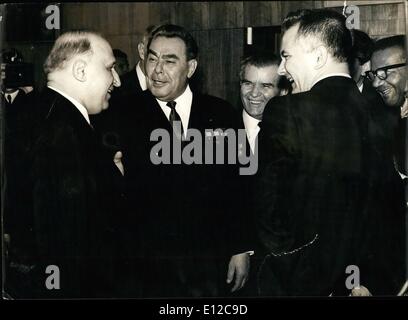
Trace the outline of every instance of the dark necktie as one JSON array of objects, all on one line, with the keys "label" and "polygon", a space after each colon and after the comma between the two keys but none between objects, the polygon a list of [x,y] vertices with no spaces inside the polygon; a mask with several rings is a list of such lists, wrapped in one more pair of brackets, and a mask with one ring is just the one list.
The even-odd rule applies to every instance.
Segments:
[{"label": "dark necktie", "polygon": [[6,97],[7,102],[10,104],[12,104],[12,98],[10,94],[7,94]]},{"label": "dark necktie", "polygon": [[171,110],[169,120],[172,126],[173,130],[173,132],[178,139],[182,139],[183,133],[183,129],[181,119],[179,115],[175,109],[176,103],[175,101],[170,101],[166,104]]}]

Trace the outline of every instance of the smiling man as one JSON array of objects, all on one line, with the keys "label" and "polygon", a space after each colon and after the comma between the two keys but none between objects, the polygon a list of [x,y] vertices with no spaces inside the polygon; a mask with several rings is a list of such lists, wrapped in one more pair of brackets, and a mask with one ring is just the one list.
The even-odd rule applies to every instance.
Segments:
[{"label": "smiling man", "polygon": [[[237,114],[227,102],[215,97],[201,94],[190,89],[189,82],[198,66],[198,49],[195,40],[184,28],[174,25],[163,25],[153,32],[147,47],[146,70],[148,91],[144,92],[137,104],[138,117],[142,119],[130,137],[129,184],[135,199],[135,212],[140,211],[140,206],[144,209],[139,215],[138,225],[142,226],[140,233],[143,243],[139,251],[142,255],[144,287],[143,297],[194,297],[227,295],[229,290],[236,291],[245,284],[248,273],[250,244],[246,241],[245,230],[240,211],[235,209],[234,193],[238,184],[234,182],[235,166],[219,165],[153,164],[150,159],[150,153],[156,142],[151,141],[151,133],[160,127],[170,132],[174,140],[188,137],[188,130],[193,128],[200,131],[201,137],[205,137],[205,129],[224,129],[237,127]],[[199,157],[203,160],[204,151]]]},{"label": "smiling man", "polygon": [[374,131],[380,138],[375,148],[378,154],[378,158],[388,160],[377,164],[375,183],[372,188],[375,193],[370,199],[372,208],[371,212],[376,215],[371,226],[370,234],[373,234],[370,269],[383,276],[379,279],[373,274],[373,285],[371,290],[373,294],[377,292],[381,294],[394,295],[398,293],[406,279],[406,265],[405,256],[407,241],[406,243],[405,212],[406,195],[404,197],[404,184],[407,180],[408,172],[406,165],[406,134],[407,120],[405,112],[408,106],[407,95],[406,40],[405,35],[399,35],[380,39],[375,42],[373,55],[371,57],[371,71],[366,73],[374,88],[380,95],[385,104],[380,108],[375,109],[371,106]]},{"label": "smiling man", "polygon": [[[89,115],[98,113],[108,108],[111,91],[120,85],[119,77],[114,69],[115,61],[110,44],[98,34],[84,31],[63,33],[56,41],[44,64],[44,70],[47,76],[47,87],[41,95],[38,108],[45,116],[40,122],[32,148],[32,168],[31,172],[33,208],[37,250],[37,263],[33,271],[35,275],[35,297],[62,298],[90,298],[115,296],[115,270],[111,269],[113,258],[117,250],[114,246],[118,244],[114,226],[110,224],[114,216],[113,211],[117,206],[113,181],[120,173],[112,158],[105,157],[94,130],[89,121]],[[59,271],[54,290],[46,285],[47,275],[46,270],[49,265],[57,266]]]},{"label": "smiling man", "polygon": [[367,186],[364,181],[364,154],[367,116],[362,107],[366,104],[348,72],[347,60],[351,46],[351,37],[343,16],[333,11],[322,10],[303,10],[289,14],[282,24],[281,61],[279,73],[295,83],[297,93],[271,99],[265,107],[259,135],[259,153],[260,169],[258,173],[256,198],[258,235],[264,250],[264,260],[258,272],[258,289],[261,294],[269,296],[278,295],[321,295],[340,294],[345,290],[345,272],[347,265],[356,263],[353,254],[354,245],[353,238],[358,230],[358,220],[361,215],[362,203]]},{"label": "smiling man", "polygon": [[281,91],[280,82],[281,77],[278,73],[279,62],[279,58],[272,54],[268,55],[262,54],[258,54],[244,58],[241,63],[240,82],[240,95],[243,108],[243,123],[247,134],[247,138],[252,152],[254,152],[255,145],[255,141],[259,131],[259,123],[262,119],[262,115],[267,102],[274,96],[280,95]]},{"label": "smiling man", "polygon": [[378,40],[375,44],[374,51],[371,58],[371,71],[367,73],[374,87],[380,94],[387,105],[393,108],[401,108],[405,102],[407,89],[406,87],[407,79],[407,67],[405,43],[405,36],[401,35]]},{"label": "smiling man", "polygon": [[403,34],[395,36],[381,39],[376,42],[373,54],[371,58],[371,70],[367,74],[373,86],[381,96],[385,104],[390,108],[388,114],[393,115],[391,124],[396,132],[394,140],[394,154],[397,168],[400,173],[404,177],[408,176],[408,171],[405,164],[405,142],[406,118],[408,115],[408,83],[406,53],[406,38]]}]

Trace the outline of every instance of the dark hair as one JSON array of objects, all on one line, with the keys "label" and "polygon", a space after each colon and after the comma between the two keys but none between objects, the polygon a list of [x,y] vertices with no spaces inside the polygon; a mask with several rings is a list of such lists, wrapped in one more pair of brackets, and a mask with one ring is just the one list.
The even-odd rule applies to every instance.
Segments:
[{"label": "dark hair", "polygon": [[280,62],[280,58],[276,55],[272,53],[271,54],[261,53],[256,53],[248,56],[244,56],[241,60],[240,67],[240,79],[242,79],[245,71],[246,66],[250,65],[260,68],[258,67],[263,67],[276,65],[279,66]]},{"label": "dark hair", "polygon": [[89,53],[92,54],[93,52],[90,39],[91,36],[96,36],[102,38],[100,34],[92,31],[84,31],[70,31],[63,34],[57,38],[51,51],[45,61],[44,66],[43,65],[45,74],[47,74],[63,67],[64,63],[69,60],[76,55]]},{"label": "dark hair", "polygon": [[397,47],[401,49],[404,58],[406,59],[406,36],[404,35],[395,35],[397,36],[393,36],[385,38],[380,39],[375,42],[373,52],[384,50],[393,47]]},{"label": "dark hair", "polygon": [[293,26],[299,23],[299,28],[297,36],[301,36],[305,37],[309,36],[313,36],[321,40],[332,56],[340,62],[347,62],[349,55],[350,55],[352,43],[350,31],[346,28],[346,18],[336,11],[325,9],[316,9],[312,10],[304,9],[289,13],[282,23],[282,31],[283,33]]},{"label": "dark hair", "polygon": [[354,29],[351,30],[352,42],[351,59],[358,59],[361,65],[362,65],[370,60],[374,47],[374,41],[370,38],[368,34],[360,30]]},{"label": "dark hair", "polygon": [[154,31],[159,27],[161,26],[159,25],[149,25],[145,30],[143,36],[146,36],[147,37]]},{"label": "dark hair", "polygon": [[121,58],[127,60],[128,58],[127,54],[121,50],[119,49],[114,49],[112,50],[113,52],[113,56],[114,54],[115,58]]},{"label": "dark hair", "polygon": [[158,27],[154,30],[149,38],[148,49],[149,49],[152,41],[158,37],[175,38],[180,38],[185,43],[186,47],[186,56],[188,61],[193,59],[197,59],[198,55],[198,47],[196,42],[190,33],[181,26],[169,24],[165,24]]}]

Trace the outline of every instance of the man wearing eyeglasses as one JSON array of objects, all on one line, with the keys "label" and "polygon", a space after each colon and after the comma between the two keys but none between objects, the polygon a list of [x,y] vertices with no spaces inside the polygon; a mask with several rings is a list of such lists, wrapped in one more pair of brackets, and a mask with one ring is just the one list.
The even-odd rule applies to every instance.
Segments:
[{"label": "man wearing eyeglasses", "polygon": [[405,164],[405,136],[406,120],[399,120],[407,117],[407,80],[406,51],[405,46],[406,40],[404,35],[400,35],[377,40],[371,60],[371,70],[366,73],[367,77],[371,80],[373,86],[381,96],[385,104],[390,107],[389,111],[392,115],[392,124],[394,132],[394,150],[393,150],[395,166],[403,179],[407,178],[408,174]]},{"label": "man wearing eyeglasses", "polygon": [[371,71],[367,71],[367,75],[372,82],[374,87],[382,97],[384,101],[388,106],[401,108],[403,106],[406,99],[407,90],[406,86],[407,78],[405,41],[405,36],[401,35],[391,37],[382,39],[376,42],[375,49],[371,59]]},{"label": "man wearing eyeglasses", "polygon": [[[370,113],[371,117],[370,128],[374,153],[371,156],[372,174],[371,187],[371,193],[369,197],[369,209],[372,219],[366,227],[371,237],[370,244],[368,266],[367,272],[371,285],[370,290],[374,294],[396,295],[401,288],[405,280],[405,208],[403,179],[408,176],[405,164],[405,137],[406,119],[400,119],[405,116],[403,110],[407,103],[407,72],[406,61],[405,36],[399,35],[378,40],[375,44],[371,60],[371,71],[366,72],[367,77],[383,100],[384,105],[370,105]],[[380,273],[382,275],[381,279],[377,278]]]}]

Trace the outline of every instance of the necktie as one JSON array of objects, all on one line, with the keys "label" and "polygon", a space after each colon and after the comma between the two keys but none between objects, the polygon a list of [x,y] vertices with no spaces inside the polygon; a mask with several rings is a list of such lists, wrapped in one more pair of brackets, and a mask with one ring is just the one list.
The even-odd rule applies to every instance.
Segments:
[{"label": "necktie", "polygon": [[6,99],[9,104],[12,104],[12,98],[10,94],[8,94],[7,96],[6,94]]},{"label": "necktie", "polygon": [[179,115],[175,109],[176,103],[175,101],[170,101],[166,104],[171,110],[169,120],[171,124],[173,129],[173,133],[175,134],[178,139],[182,139],[183,133],[183,129],[181,119]]}]

